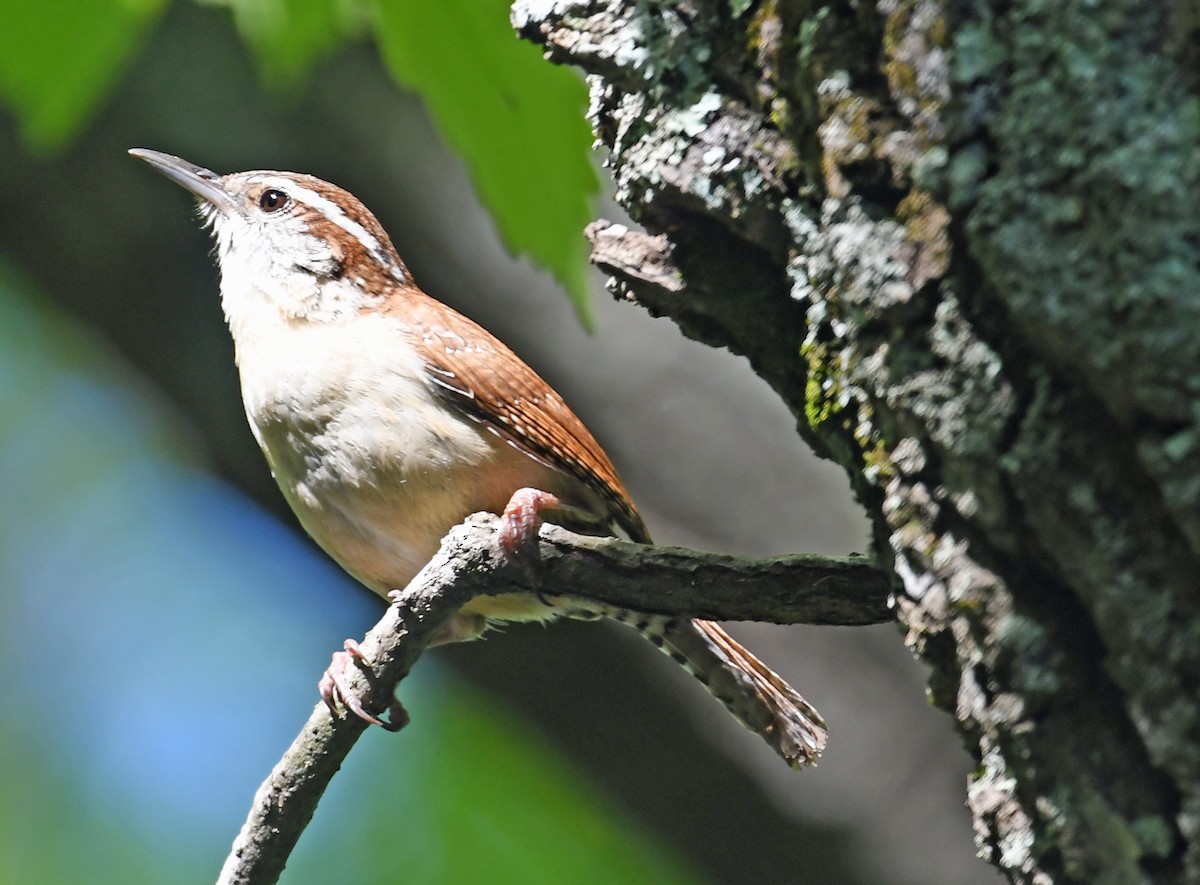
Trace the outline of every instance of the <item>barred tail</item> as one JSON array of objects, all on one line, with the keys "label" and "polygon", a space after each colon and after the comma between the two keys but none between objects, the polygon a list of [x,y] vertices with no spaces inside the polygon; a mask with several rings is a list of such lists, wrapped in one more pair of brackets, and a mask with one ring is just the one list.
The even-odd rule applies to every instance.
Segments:
[{"label": "barred tail", "polygon": [[820,714],[780,677],[731,637],[716,623],[703,620],[685,620],[612,608],[604,610],[603,614],[631,625],[691,673],[746,727],[762,736],[791,767],[798,768],[814,763],[825,747],[828,732]]}]

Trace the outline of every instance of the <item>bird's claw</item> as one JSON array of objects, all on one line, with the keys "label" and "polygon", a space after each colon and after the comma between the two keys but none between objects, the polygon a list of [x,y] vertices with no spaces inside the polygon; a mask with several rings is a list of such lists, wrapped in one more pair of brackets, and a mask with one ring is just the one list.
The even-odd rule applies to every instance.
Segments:
[{"label": "bird's claw", "polygon": [[533,488],[521,488],[514,493],[502,513],[499,534],[499,544],[502,551],[511,558],[520,558],[522,554],[528,552],[528,545],[536,536],[542,522],[541,511],[559,508],[562,502],[553,494]]},{"label": "bird's claw", "polygon": [[389,708],[388,720],[383,720],[373,715],[366,710],[360,697],[350,688],[346,676],[346,668],[365,661],[366,657],[356,640],[346,639],[343,650],[333,653],[331,663],[318,683],[318,691],[323,701],[335,717],[339,715],[337,705],[339,701],[351,712],[366,722],[377,725],[389,731],[400,731],[410,720],[407,712],[398,700],[394,698]]}]

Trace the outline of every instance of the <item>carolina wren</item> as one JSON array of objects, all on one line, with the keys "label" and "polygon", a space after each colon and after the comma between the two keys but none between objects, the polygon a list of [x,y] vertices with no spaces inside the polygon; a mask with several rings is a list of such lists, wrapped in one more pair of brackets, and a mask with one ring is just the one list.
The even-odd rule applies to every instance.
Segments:
[{"label": "carolina wren", "polygon": [[[567,527],[592,533],[622,532],[635,542],[650,543],[648,531],[605,452],[555,391],[496,337],[418,289],[376,217],[351,193],[315,177],[287,172],[251,171],[222,176],[168,154],[136,148],[130,152],[200,198],[202,216],[214,231],[221,274],[221,301],[234,343],[248,422],[286,499],[311,537],[350,574],[381,596],[405,586],[436,551],[448,530],[476,511],[503,513],[502,534],[511,547],[536,525],[539,511]],[[492,623],[606,615],[631,624],[696,676],[745,725],[760,734],[796,768],[818,757],[827,737],[822,719],[801,696],[714,623],[626,611],[564,597],[513,595],[478,597],[455,615],[442,640],[476,639]]]}]

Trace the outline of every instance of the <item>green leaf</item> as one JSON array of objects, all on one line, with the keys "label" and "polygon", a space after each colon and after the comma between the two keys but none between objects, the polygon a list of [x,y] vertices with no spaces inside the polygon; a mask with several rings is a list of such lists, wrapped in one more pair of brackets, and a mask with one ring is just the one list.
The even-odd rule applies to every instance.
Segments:
[{"label": "green leaf", "polygon": [[517,38],[508,20],[508,0],[381,0],[375,4],[375,32],[384,60],[398,82],[421,93],[443,134],[466,161],[479,195],[492,213],[508,246],[518,253],[528,253],[557,277],[567,290],[585,326],[592,327],[587,296],[587,245],[582,232],[591,216],[590,203],[599,186],[591,161],[591,133],[584,117],[587,100],[586,88],[576,73],[544,61],[538,48]]},{"label": "green leaf", "polygon": [[34,149],[47,150],[61,147],[82,128],[115,83],[124,64],[130,60],[141,37],[163,8],[163,0],[5,0],[0,19],[0,101],[9,106],[18,118],[25,141]]}]

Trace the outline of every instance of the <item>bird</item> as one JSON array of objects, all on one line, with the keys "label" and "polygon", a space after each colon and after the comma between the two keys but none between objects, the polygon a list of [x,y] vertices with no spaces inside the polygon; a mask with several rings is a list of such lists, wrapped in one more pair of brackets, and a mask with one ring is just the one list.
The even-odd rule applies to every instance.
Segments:
[{"label": "bird", "polygon": [[[517,552],[542,519],[588,534],[616,534],[646,545],[652,542],[646,526],[606,452],[556,391],[497,337],[420,289],[380,223],[359,199],[336,185],[307,174],[258,170],[222,175],[167,153],[134,147],[128,152],[192,193],[215,239],[222,307],[233,341],[246,417],[280,490],[308,535],[351,576],[382,597],[400,591],[434,555],[447,531],[475,512],[501,513],[501,543],[510,552]],[[828,735],[820,714],[794,689],[712,621],[641,612],[541,592],[476,597],[453,616],[435,642],[475,640],[491,626],[514,622],[607,617],[630,624],[686,668],[743,724],[760,735],[795,769],[816,761]],[[338,699],[359,715],[378,723],[347,691],[337,672],[360,653],[350,641],[321,682],[321,695],[332,705]]]}]

